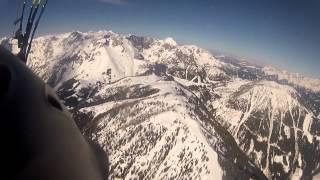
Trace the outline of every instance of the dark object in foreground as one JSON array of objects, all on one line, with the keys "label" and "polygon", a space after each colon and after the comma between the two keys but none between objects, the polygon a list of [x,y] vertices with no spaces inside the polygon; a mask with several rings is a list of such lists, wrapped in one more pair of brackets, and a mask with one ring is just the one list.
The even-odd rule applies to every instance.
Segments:
[{"label": "dark object in foreground", "polygon": [[0,46],[0,107],[1,135],[2,175],[2,179],[29,179],[38,180],[43,179],[88,180],[101,180],[107,178],[107,159],[102,150],[88,142],[82,135],[77,126],[69,114],[53,92],[43,81],[36,76],[23,64],[21,60],[4,49]]}]

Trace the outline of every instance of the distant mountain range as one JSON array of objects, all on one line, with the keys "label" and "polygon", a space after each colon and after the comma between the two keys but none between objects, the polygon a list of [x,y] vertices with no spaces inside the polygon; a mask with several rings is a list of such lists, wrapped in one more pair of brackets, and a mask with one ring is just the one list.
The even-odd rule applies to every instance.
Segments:
[{"label": "distant mountain range", "polygon": [[[140,37],[132,35],[122,35],[109,31],[87,32],[75,32],[45,36],[35,39],[28,66],[45,81],[56,90],[63,102],[70,110],[79,127],[85,135],[101,145],[109,157],[110,163],[110,179],[313,179],[320,178],[320,80],[311,78],[270,67],[257,66],[231,57],[220,55],[216,56],[201,48],[191,45],[180,45],[171,38],[161,40],[148,37]],[[17,54],[17,41],[3,37],[0,44]]]}]

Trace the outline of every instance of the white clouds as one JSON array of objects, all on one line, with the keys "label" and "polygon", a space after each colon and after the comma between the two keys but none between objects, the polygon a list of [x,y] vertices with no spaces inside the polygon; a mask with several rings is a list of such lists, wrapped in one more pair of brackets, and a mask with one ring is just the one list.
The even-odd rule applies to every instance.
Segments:
[{"label": "white clouds", "polygon": [[128,4],[127,0],[99,0],[100,2],[116,5],[127,5]]}]

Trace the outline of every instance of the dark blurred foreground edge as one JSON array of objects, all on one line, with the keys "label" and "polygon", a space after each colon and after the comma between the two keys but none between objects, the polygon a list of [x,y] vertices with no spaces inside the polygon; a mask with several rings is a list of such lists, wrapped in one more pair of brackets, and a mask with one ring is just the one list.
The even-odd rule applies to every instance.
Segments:
[{"label": "dark blurred foreground edge", "polygon": [[21,60],[0,46],[0,112],[1,134],[1,147],[2,179],[44,180],[48,179],[57,180],[102,180],[108,178],[107,158],[101,149],[84,138],[71,116],[60,102],[54,92],[42,80],[32,73]]}]

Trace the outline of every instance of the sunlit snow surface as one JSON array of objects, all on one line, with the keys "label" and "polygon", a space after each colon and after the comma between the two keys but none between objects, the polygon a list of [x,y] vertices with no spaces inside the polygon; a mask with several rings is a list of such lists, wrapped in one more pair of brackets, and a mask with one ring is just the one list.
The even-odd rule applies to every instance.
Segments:
[{"label": "sunlit snow surface", "polygon": [[[85,135],[101,145],[109,156],[110,164],[110,179],[262,179],[266,177],[270,179],[308,179],[319,176],[320,160],[320,116],[320,87],[319,80],[269,67],[260,67],[240,61],[231,60],[224,56],[214,56],[207,51],[192,45],[179,45],[172,37],[161,40],[130,35],[122,35],[109,31],[87,32],[76,32],[39,37],[34,42],[28,65],[31,69],[56,90],[65,105],[69,108],[82,131]],[[17,54],[16,40],[3,38],[0,43]]]}]

